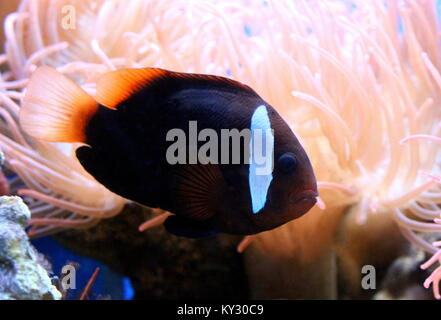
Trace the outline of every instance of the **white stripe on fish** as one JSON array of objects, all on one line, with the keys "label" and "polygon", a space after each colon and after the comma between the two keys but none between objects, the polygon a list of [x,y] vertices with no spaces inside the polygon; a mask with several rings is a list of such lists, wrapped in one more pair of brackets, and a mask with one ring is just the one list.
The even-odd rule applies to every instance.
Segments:
[{"label": "white stripe on fish", "polygon": [[267,109],[264,105],[260,105],[255,111],[251,119],[251,132],[250,147],[249,170],[249,184],[252,203],[252,209],[254,214],[258,213],[265,205],[270,184],[273,178],[272,172],[274,166],[273,161],[274,155],[274,137],[273,132],[268,114]]}]

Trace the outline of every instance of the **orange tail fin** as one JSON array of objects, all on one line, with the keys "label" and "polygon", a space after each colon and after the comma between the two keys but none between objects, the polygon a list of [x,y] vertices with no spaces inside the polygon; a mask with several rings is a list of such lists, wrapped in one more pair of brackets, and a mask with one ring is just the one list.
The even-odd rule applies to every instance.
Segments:
[{"label": "orange tail fin", "polygon": [[44,66],[36,70],[33,74],[27,87],[20,112],[20,123],[24,131],[35,138],[47,141],[60,142],[86,142],[85,129],[88,122],[98,109],[98,103],[74,82],[51,67]]}]

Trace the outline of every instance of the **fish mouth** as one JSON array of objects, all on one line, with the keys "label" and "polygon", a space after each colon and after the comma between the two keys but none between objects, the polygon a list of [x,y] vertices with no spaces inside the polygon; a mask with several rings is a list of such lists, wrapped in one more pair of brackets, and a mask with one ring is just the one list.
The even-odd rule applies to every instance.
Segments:
[{"label": "fish mouth", "polygon": [[290,199],[290,203],[312,202],[314,205],[317,201],[317,197],[319,196],[318,192],[311,190],[307,190],[303,192],[300,192],[302,193],[296,195],[294,198]]}]

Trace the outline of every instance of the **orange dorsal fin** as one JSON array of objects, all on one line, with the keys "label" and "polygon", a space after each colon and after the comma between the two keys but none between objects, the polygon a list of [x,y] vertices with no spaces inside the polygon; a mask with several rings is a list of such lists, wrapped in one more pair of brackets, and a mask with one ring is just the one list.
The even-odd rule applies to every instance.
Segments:
[{"label": "orange dorsal fin", "polygon": [[147,88],[153,83],[159,80],[164,80],[164,86],[172,90],[176,89],[171,85],[171,80],[175,80],[174,84],[179,86],[180,88],[193,87],[203,84],[215,87],[221,87],[231,89],[237,89],[251,93],[255,93],[251,88],[241,83],[231,79],[223,77],[211,75],[197,74],[174,72],[158,68],[141,68],[139,69],[126,69],[114,71],[105,74],[97,81],[97,90],[95,98],[101,105],[112,109],[116,109],[120,103],[126,100],[136,93],[143,89]]},{"label": "orange dorsal fin", "polygon": [[126,69],[109,72],[100,77],[97,83],[97,90],[95,98],[101,105],[115,110],[119,104],[124,101],[143,88],[148,86],[150,82],[167,74],[166,70],[151,68],[144,68],[140,69]]},{"label": "orange dorsal fin", "polygon": [[74,82],[53,68],[44,66],[37,69],[32,75],[26,90],[19,116],[20,120],[20,124],[24,131],[35,138],[47,141],[60,142],[86,142],[85,129],[88,122],[93,115],[97,111],[98,105],[96,101]]}]

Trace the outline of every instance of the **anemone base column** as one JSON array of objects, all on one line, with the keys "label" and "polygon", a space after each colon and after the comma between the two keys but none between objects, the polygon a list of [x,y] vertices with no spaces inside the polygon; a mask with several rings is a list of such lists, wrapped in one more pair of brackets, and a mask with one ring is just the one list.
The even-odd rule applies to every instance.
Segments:
[{"label": "anemone base column", "polygon": [[250,247],[244,254],[244,260],[249,283],[251,297],[255,299],[337,299],[337,273],[336,256],[334,248],[334,239],[336,227],[343,212],[343,208],[328,209],[324,211],[315,208],[302,217],[274,230],[260,234],[256,238]]}]

